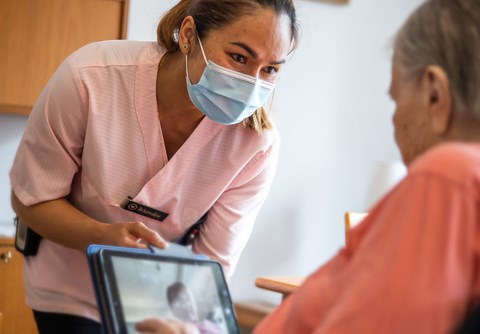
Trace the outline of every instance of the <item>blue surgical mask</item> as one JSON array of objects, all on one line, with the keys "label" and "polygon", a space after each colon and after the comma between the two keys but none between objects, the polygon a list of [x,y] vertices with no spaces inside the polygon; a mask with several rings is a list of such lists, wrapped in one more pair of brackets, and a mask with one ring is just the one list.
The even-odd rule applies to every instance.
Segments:
[{"label": "blue surgical mask", "polygon": [[275,86],[274,84],[259,79],[218,65],[207,59],[200,39],[198,38],[201,50],[206,66],[200,79],[197,84],[191,84],[188,73],[188,57],[186,54],[186,80],[188,93],[191,100],[194,105],[211,120],[226,125],[239,123],[246,118],[250,117],[258,108],[263,107],[266,103]]}]

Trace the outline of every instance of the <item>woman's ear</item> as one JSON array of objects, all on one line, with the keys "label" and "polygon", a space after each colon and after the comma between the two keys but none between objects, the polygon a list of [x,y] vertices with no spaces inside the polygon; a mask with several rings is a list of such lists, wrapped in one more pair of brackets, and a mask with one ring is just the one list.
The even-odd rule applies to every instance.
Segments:
[{"label": "woman's ear", "polygon": [[183,54],[189,54],[193,48],[195,44],[196,28],[195,22],[192,16],[188,16],[184,18],[179,29],[178,38],[179,48]]},{"label": "woman's ear", "polygon": [[440,136],[444,134],[449,130],[453,112],[452,107],[452,97],[448,77],[442,68],[435,66],[428,66],[424,73],[424,78],[428,95],[428,110],[431,122],[433,132],[437,135]]}]

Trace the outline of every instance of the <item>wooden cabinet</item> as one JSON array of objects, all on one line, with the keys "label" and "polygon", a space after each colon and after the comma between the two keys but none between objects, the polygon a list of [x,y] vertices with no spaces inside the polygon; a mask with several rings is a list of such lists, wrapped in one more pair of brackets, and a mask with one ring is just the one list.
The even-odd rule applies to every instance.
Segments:
[{"label": "wooden cabinet", "polygon": [[80,47],[93,41],[117,39],[125,38],[128,7],[129,0],[0,0],[0,112],[11,113],[28,114],[46,83],[65,57]]},{"label": "wooden cabinet", "polygon": [[25,292],[23,282],[23,255],[16,251],[14,245],[14,240],[11,238],[0,238],[0,310],[3,320],[0,324],[4,327],[0,329],[0,333],[11,334],[17,333],[26,334],[32,334],[37,333],[36,327],[31,309],[25,303]]}]

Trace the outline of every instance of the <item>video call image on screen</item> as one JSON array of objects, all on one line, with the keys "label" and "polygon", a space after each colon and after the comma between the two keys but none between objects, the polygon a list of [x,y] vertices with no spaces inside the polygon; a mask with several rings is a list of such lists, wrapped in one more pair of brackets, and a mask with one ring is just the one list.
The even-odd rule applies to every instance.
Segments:
[{"label": "video call image on screen", "polygon": [[136,259],[113,257],[112,262],[117,278],[117,286],[124,316],[128,329],[128,333],[137,333],[134,328],[135,323],[150,317],[168,317],[194,324],[201,334],[228,333],[224,312],[231,312],[231,309],[223,310],[215,282],[215,278],[211,267],[192,264],[183,264]]}]

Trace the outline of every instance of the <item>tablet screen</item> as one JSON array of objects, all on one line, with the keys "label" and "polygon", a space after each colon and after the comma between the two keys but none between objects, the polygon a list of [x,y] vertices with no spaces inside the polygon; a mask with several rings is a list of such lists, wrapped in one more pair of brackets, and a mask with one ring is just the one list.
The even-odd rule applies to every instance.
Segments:
[{"label": "tablet screen", "polygon": [[176,319],[194,324],[202,334],[225,333],[237,333],[238,330],[228,290],[219,263],[212,261],[172,258],[139,254],[111,252],[104,250],[102,255],[105,267],[105,279],[112,301],[111,305],[120,333],[136,333],[134,326],[136,322],[152,317],[164,317]]}]

